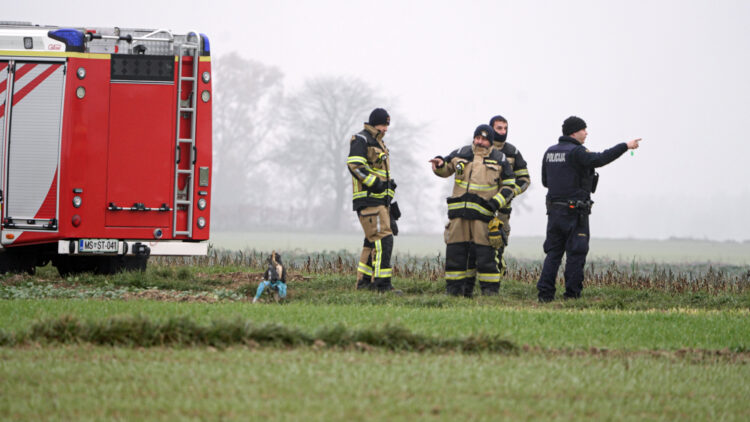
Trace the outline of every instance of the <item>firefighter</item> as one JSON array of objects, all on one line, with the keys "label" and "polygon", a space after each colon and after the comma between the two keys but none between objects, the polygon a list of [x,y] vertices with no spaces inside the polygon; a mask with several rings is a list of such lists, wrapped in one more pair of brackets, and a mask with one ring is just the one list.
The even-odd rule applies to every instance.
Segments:
[{"label": "firefighter", "polygon": [[639,147],[640,138],[618,144],[600,153],[590,151],[583,146],[587,136],[585,120],[573,115],[564,121],[558,143],[548,148],[543,157],[542,170],[542,184],[547,188],[546,203],[548,217],[546,238],[544,244],[546,256],[540,278],[537,285],[539,301],[543,303],[554,300],[556,278],[563,254],[567,255],[564,274],[565,284],[564,298],[579,298],[583,288],[583,271],[589,247],[589,216],[593,202],[590,195],[595,192],[599,174],[594,169],[605,165],[617,159],[629,149],[635,149]]},{"label": "firefighter", "polygon": [[502,152],[493,147],[494,130],[488,125],[480,125],[475,130],[472,144],[456,150],[446,157],[437,156],[430,161],[434,174],[445,178],[455,174],[455,181],[452,194],[447,200],[449,222],[445,229],[446,255],[446,290],[449,295],[472,297],[477,277],[483,295],[498,295],[500,280],[497,261],[498,241],[502,242],[501,233],[496,215],[498,210],[509,206],[514,194],[515,181],[511,167]]},{"label": "firefighter", "polygon": [[[490,119],[489,125],[493,128],[494,132],[493,146],[498,150],[502,151],[513,170],[515,180],[514,193],[515,198],[527,190],[530,184],[530,177],[527,164],[521,153],[515,146],[508,142],[506,142],[508,130],[508,121],[501,115],[496,115]],[[503,246],[498,249],[498,269],[501,275],[505,274],[507,270],[507,266],[503,256],[505,247],[507,247],[511,228],[509,224],[512,208],[506,207],[498,210],[498,217],[503,224],[502,227],[504,235],[503,238],[504,242]]]},{"label": "firefighter", "polygon": [[390,116],[384,108],[376,108],[371,113],[368,120],[364,125],[364,129],[351,138],[347,166],[352,176],[353,192],[353,209],[357,214],[365,236],[357,272],[357,289],[368,289],[383,292],[393,290],[392,281],[391,257],[393,246],[393,238],[397,231],[395,221],[400,215],[397,205],[393,200],[396,186],[391,173],[389,151],[383,139],[390,125]]}]

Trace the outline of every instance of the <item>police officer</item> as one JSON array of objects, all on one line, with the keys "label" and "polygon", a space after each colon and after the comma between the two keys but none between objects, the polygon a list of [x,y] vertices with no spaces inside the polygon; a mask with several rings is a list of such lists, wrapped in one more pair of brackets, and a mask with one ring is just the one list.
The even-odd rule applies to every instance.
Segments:
[{"label": "police officer", "polygon": [[[507,160],[510,164],[513,170],[515,180],[514,193],[514,197],[517,197],[527,190],[530,184],[530,177],[527,164],[519,150],[513,145],[506,141],[508,132],[508,121],[501,115],[496,115],[490,119],[489,125],[493,128],[494,132],[493,146],[504,154]],[[510,233],[510,228],[509,221],[512,209],[511,207],[498,209],[498,216],[502,224],[502,229],[504,232],[504,245],[498,249],[498,268],[501,275],[506,273],[507,267],[503,255]]]},{"label": "police officer", "polygon": [[580,117],[572,116],[565,120],[562,126],[562,134],[557,144],[550,147],[544,154],[542,166],[542,183],[548,190],[546,201],[548,219],[546,239],[543,246],[546,256],[540,278],[537,285],[539,302],[548,302],[554,300],[556,276],[564,253],[567,257],[564,275],[565,281],[564,298],[579,298],[583,288],[583,270],[589,247],[589,215],[593,201],[589,198],[596,188],[598,176],[594,169],[605,165],[618,158],[629,149],[637,149],[641,138],[617,145],[600,153],[592,152],[583,146],[587,136],[586,123]]},{"label": "police officer", "polygon": [[352,175],[353,193],[353,210],[357,212],[365,237],[357,273],[357,288],[376,290],[382,293],[393,289],[391,280],[392,272],[390,261],[393,247],[393,240],[392,219],[398,218],[397,209],[392,209],[391,203],[396,187],[390,169],[389,151],[383,140],[390,123],[390,117],[385,109],[376,108],[371,113],[362,131],[352,136],[350,143],[350,151],[347,162],[348,169]]},{"label": "police officer", "polygon": [[472,144],[454,151],[446,157],[437,156],[430,161],[434,173],[444,178],[455,174],[455,182],[452,194],[447,200],[449,223],[445,229],[446,255],[446,290],[449,295],[472,297],[476,279],[478,278],[482,294],[493,295],[499,294],[500,276],[496,262],[497,254],[496,248],[491,245],[490,223],[498,210],[509,205],[514,195],[513,189],[515,182],[510,165],[501,151],[494,148],[492,144],[494,131],[489,125],[480,125],[475,130]]}]

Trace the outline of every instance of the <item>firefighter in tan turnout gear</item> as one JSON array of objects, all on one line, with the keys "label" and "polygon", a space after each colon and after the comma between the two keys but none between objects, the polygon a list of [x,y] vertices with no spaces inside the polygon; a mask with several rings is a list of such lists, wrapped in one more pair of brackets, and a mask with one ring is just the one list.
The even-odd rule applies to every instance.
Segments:
[{"label": "firefighter in tan turnout gear", "polygon": [[[494,129],[494,135],[493,146],[502,152],[511,166],[515,177],[514,196],[515,198],[527,190],[530,184],[530,177],[527,164],[520,151],[513,145],[506,141],[508,132],[508,122],[502,115],[497,115],[492,117],[489,124]],[[508,241],[510,234],[510,226],[509,222],[511,214],[511,207],[499,209],[497,215],[503,224],[504,238],[504,243],[502,247],[498,248],[498,255],[499,271],[502,276],[507,272],[507,266],[503,257],[505,248],[508,246]]]},{"label": "firefighter in tan turnout gear", "polygon": [[371,113],[362,131],[352,136],[347,164],[352,175],[353,193],[353,210],[356,211],[365,236],[364,243],[357,271],[357,288],[375,290],[382,292],[393,290],[391,281],[392,271],[390,262],[393,246],[393,236],[398,233],[395,221],[400,216],[397,205],[393,200],[396,185],[391,175],[389,152],[383,140],[390,123],[390,117],[385,109],[376,108]]},{"label": "firefighter in tan turnout gear", "polygon": [[445,229],[446,253],[446,288],[448,294],[472,297],[477,277],[483,295],[497,295],[501,276],[498,269],[497,250],[502,244],[502,224],[496,216],[498,211],[509,206],[514,194],[515,182],[512,169],[503,153],[492,145],[494,130],[489,125],[480,125],[475,129],[473,144],[454,151],[446,157],[435,157],[430,162],[434,173],[442,177],[448,177],[455,174],[455,182],[452,194],[447,200],[449,223]]}]

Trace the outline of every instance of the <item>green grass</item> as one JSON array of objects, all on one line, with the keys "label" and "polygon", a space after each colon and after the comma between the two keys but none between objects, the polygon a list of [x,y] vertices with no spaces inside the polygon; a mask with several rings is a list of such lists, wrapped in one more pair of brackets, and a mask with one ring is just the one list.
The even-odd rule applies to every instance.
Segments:
[{"label": "green grass", "polygon": [[641,312],[637,311],[569,310],[539,308],[525,309],[488,306],[457,306],[442,308],[427,308],[393,305],[319,305],[303,303],[290,303],[286,305],[254,305],[247,303],[185,303],[142,301],[31,300],[27,301],[0,301],[0,325],[7,334],[27,330],[37,321],[71,316],[82,320],[95,321],[114,316],[142,316],[155,321],[185,317],[202,324],[240,319],[261,323],[276,323],[311,334],[318,330],[339,325],[349,329],[369,329],[389,325],[405,328],[417,334],[441,338],[451,338],[478,335],[498,336],[516,344],[553,349],[581,349],[596,348],[634,350],[676,350],[686,348],[696,349],[750,351],[750,326],[747,322],[750,313],[746,311],[718,311],[682,310]]},{"label": "green grass", "polygon": [[747,420],[749,416],[750,366],[718,362],[694,362],[658,356],[586,357],[567,355],[491,355],[390,353],[301,349],[288,350],[235,348],[219,351],[209,348],[187,349],[138,349],[78,346],[21,350],[0,349],[0,416],[13,420],[389,420],[638,420]]},{"label": "green grass", "polygon": [[414,275],[395,277],[394,284],[405,292],[402,296],[355,291],[351,255],[298,255],[289,285],[290,299],[282,304],[250,304],[264,260],[262,253],[216,254],[214,265],[185,266],[166,260],[150,264],[149,271],[108,276],[82,275],[61,279],[51,267],[40,268],[37,276],[11,275],[0,276],[0,345],[0,402],[0,419],[19,420],[497,420],[749,420],[750,382],[750,293],[744,266],[716,270],[710,266],[690,264],[672,268],[643,269],[638,262],[590,265],[583,299],[541,305],[536,300],[534,264],[514,268],[514,279],[503,281],[499,297],[454,298],[445,295],[436,260],[403,259],[401,269]]}]

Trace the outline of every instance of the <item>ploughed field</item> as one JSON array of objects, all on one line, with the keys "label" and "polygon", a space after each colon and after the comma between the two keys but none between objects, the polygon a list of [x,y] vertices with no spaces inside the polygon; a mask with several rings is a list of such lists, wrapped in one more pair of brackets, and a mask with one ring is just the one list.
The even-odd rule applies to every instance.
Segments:
[{"label": "ploughed field", "polygon": [[85,274],[61,278],[52,266],[39,269],[36,275],[0,276],[0,413],[3,419],[36,420],[176,419],[283,420],[404,420],[417,418],[441,420],[627,419],[747,420],[750,416],[750,322],[750,267],[740,264],[644,262],[592,259],[587,266],[587,282],[582,300],[537,304],[535,282],[542,262],[531,259],[509,259],[511,269],[497,297],[456,298],[445,296],[441,256],[396,255],[394,284],[404,295],[379,294],[354,290],[356,252],[313,253],[281,251],[289,270],[289,299],[280,303],[265,295],[263,303],[251,303],[269,251],[211,249],[208,258],[152,259],[146,271],[105,276]]}]

